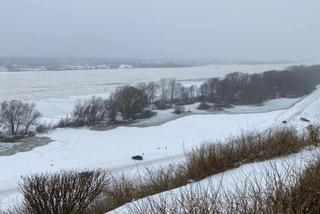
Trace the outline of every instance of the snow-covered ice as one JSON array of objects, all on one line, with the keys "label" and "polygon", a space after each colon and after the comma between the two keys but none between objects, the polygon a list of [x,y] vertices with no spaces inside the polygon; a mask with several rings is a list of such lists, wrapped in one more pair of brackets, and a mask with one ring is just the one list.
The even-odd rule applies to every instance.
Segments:
[{"label": "snow-covered ice", "polygon": [[244,64],[240,65],[234,64],[228,65],[213,65],[193,67],[175,68],[152,68],[130,69],[115,69],[93,70],[48,71],[44,72],[35,71],[21,72],[0,72],[0,101],[11,99],[20,99],[24,101],[35,102],[47,121],[54,121],[69,114],[76,100],[86,98],[93,95],[106,96],[115,90],[116,87],[126,84],[135,84],[139,82],[158,81],[162,78],[175,78],[180,81],[185,85],[198,84],[209,78],[216,77],[223,77],[227,74],[233,72],[258,73],[270,70],[283,69],[294,64],[268,64],[248,65]]}]

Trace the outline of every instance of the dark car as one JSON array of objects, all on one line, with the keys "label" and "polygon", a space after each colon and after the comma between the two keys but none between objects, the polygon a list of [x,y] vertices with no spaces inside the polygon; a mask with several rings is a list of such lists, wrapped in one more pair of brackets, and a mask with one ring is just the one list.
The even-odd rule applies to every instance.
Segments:
[{"label": "dark car", "polygon": [[305,122],[309,122],[311,121],[305,118],[301,117],[300,120]]},{"label": "dark car", "polygon": [[132,156],[132,159],[135,160],[143,160],[143,156],[139,155],[135,155],[137,156]]}]

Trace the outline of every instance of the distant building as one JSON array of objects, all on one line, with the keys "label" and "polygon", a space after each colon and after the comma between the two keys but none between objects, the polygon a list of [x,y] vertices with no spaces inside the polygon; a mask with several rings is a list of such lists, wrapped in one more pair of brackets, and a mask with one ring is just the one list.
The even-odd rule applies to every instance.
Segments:
[{"label": "distant building", "polygon": [[122,64],[121,65],[120,64],[118,68],[121,69],[130,69],[134,67],[132,65]]}]

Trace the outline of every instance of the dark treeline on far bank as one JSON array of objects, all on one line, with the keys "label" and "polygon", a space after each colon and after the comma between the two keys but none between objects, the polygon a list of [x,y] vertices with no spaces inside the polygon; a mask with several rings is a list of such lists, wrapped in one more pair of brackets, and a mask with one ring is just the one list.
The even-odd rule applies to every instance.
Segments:
[{"label": "dark treeline on far bank", "polygon": [[277,98],[297,98],[311,93],[320,83],[320,65],[313,66],[296,66],[280,71],[269,71],[259,74],[251,74],[235,72],[227,75],[223,78],[212,78],[201,84],[200,86],[196,85],[186,86],[174,79],[163,79],[157,82],[145,82],[139,83],[133,86],[127,85],[119,87],[106,99],[98,97],[92,97],[87,100],[77,102],[71,114],[53,126],[39,123],[39,119],[42,114],[36,108],[35,104],[24,103],[17,100],[5,101],[0,104],[0,138],[7,135],[20,136],[29,135],[38,132],[44,132],[52,128],[59,127],[72,127],[102,125],[106,125],[131,121],[140,118],[147,118],[154,115],[153,109],[164,109],[175,108],[174,113],[182,113],[184,105],[200,102],[198,109],[220,109],[234,105],[252,105],[260,104],[267,100]]},{"label": "dark treeline on far bank", "polygon": [[313,66],[296,66],[280,71],[268,71],[258,74],[251,74],[236,72],[226,75],[223,79],[217,78],[211,78],[199,86],[196,85],[186,86],[174,79],[163,79],[157,82],[145,82],[139,83],[134,86],[127,85],[119,87],[112,93],[108,99],[93,97],[85,101],[79,101],[74,108],[72,115],[60,121],[58,126],[62,127],[69,126],[78,126],[104,124],[126,121],[141,118],[151,117],[153,113],[150,109],[161,109],[176,108],[175,113],[181,113],[181,106],[201,102],[199,108],[204,109],[212,107],[218,108],[227,107],[233,105],[252,105],[260,104],[269,99],[282,98],[297,98],[311,93],[320,82],[320,64]]},{"label": "dark treeline on far bank", "polygon": [[207,102],[224,102],[230,104],[259,104],[267,100],[281,97],[288,98],[294,98],[306,95],[312,92],[320,82],[320,65],[314,66],[294,66],[282,71],[269,71],[259,74],[249,74],[236,72],[228,74],[224,79],[214,78],[210,79],[199,87],[199,100]]}]

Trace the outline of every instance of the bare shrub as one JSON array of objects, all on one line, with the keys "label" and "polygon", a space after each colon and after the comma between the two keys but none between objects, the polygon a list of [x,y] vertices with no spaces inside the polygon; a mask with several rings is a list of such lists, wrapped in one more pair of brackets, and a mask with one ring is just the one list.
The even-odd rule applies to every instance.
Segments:
[{"label": "bare shrub", "polygon": [[43,123],[42,123],[36,126],[36,132],[39,133],[46,133],[51,130],[54,126],[53,127],[52,123],[49,123],[45,122]]},{"label": "bare shrub", "polygon": [[143,111],[142,112],[137,114],[136,117],[136,118],[143,119],[147,119],[152,117],[158,113],[148,109]]},{"label": "bare shrub", "polygon": [[139,198],[142,196],[139,192],[139,181],[138,183],[136,179],[130,179],[126,176],[123,173],[122,175],[115,177],[113,177],[109,192],[108,193],[105,202],[105,211],[111,210],[116,208],[120,206],[125,203],[129,202],[135,199],[135,198]]},{"label": "bare shrub", "polygon": [[173,113],[176,114],[180,114],[185,113],[185,108],[182,106],[177,106],[176,108],[175,106]]},{"label": "bare shrub", "polygon": [[231,139],[226,143],[204,144],[190,152],[186,156],[186,167],[190,178],[195,179],[200,179],[212,174],[218,173],[238,166],[244,163],[267,160],[277,156],[289,154],[297,152],[309,144],[309,142],[304,139],[304,137],[299,135],[295,129],[291,128],[286,128],[282,129],[265,131],[264,133],[260,133],[248,135],[243,135],[237,138]]},{"label": "bare shrub", "polygon": [[146,169],[144,175],[145,173],[145,176],[139,179],[140,187],[143,192],[149,194],[147,195],[153,194],[174,188],[183,185],[188,182],[185,173],[184,169],[178,165],[171,165],[168,167],[160,167],[160,168],[156,170]]},{"label": "bare shrub", "polygon": [[126,208],[128,214],[145,214],[143,213],[161,214],[182,213],[180,214],[198,213],[203,214],[216,213],[220,213],[217,211],[222,210],[222,204],[218,197],[221,190],[220,188],[216,188],[211,184],[207,186],[196,185],[187,186],[178,190],[172,191],[165,193],[161,193],[155,196],[151,196],[129,204]]},{"label": "bare shrub", "polygon": [[240,179],[239,184],[235,184],[231,189],[225,188],[221,185],[213,184],[209,178],[207,184],[201,183],[192,184],[176,190],[147,197],[129,204],[125,208],[127,214],[141,214],[145,213],[162,214],[171,214],[180,213],[184,214],[195,213],[205,214],[222,213],[240,214],[253,213],[266,213],[270,214],[287,213],[320,213],[320,184],[319,180],[320,172],[320,161],[319,157],[316,163],[310,163],[304,171],[301,171],[293,165],[285,163],[281,163],[287,166],[282,170],[271,164],[271,167],[263,170],[263,177],[259,177],[246,174]]},{"label": "bare shrub", "polygon": [[97,202],[104,192],[106,192],[110,183],[110,179],[106,171],[95,171],[78,172],[72,171],[63,171],[59,173],[34,175],[23,178],[23,183],[19,186],[23,195],[23,202],[22,206],[19,210],[20,213],[31,214],[56,214],[83,213]]},{"label": "bare shrub", "polygon": [[61,118],[58,122],[58,123],[54,125],[54,128],[63,128],[73,126],[73,121],[71,117],[67,116],[65,118]]},{"label": "bare shrub", "polygon": [[295,185],[291,188],[289,193],[289,197],[285,197],[281,198],[287,205],[288,200],[292,201],[291,206],[292,204],[292,211],[304,213],[320,213],[320,184],[319,180],[320,174],[320,161],[318,158],[318,161],[310,165],[299,178]]},{"label": "bare shrub", "polygon": [[197,109],[200,110],[206,110],[211,108],[211,105],[207,103],[203,102],[202,102],[198,105]]},{"label": "bare shrub", "polygon": [[320,138],[320,126],[314,125],[309,125],[307,128],[308,135],[308,139],[309,143],[310,144],[314,146],[317,146],[318,145],[320,141],[319,142]]}]

